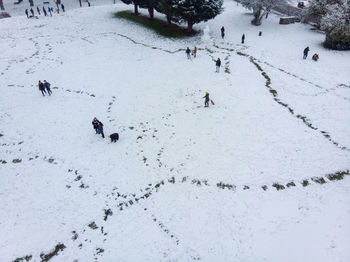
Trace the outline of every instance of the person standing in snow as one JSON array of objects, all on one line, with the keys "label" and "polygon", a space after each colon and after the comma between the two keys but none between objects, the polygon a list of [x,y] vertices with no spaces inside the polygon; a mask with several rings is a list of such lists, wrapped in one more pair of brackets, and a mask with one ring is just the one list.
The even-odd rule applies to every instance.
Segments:
[{"label": "person standing in snow", "polygon": [[39,15],[41,14],[40,11],[39,7],[37,5],[37,11]]},{"label": "person standing in snow", "polygon": [[65,8],[62,2],[61,4],[61,8],[63,12],[65,12]]},{"label": "person standing in snow", "polygon": [[45,92],[46,93],[44,84],[39,80],[38,86],[40,91],[41,91],[42,95],[45,96]]},{"label": "person standing in snow", "polygon": [[243,34],[242,37],[241,43],[244,44],[245,38],[245,34]]},{"label": "person standing in snow", "polygon": [[30,11],[32,15],[33,18],[34,16],[34,12],[32,8],[31,7]]},{"label": "person standing in snow", "polygon": [[195,46],[192,52],[192,53],[195,59],[197,51],[197,47]]},{"label": "person standing in snow", "polygon": [[102,122],[101,122],[95,117],[92,122],[93,128],[95,129],[96,133],[97,134],[101,134],[103,139],[104,137],[103,126]]},{"label": "person standing in snow", "polygon": [[52,15],[52,11],[50,6],[48,7],[48,11],[50,14],[51,17]]},{"label": "person standing in snow", "polygon": [[308,55],[309,50],[310,51],[309,47],[306,47],[303,52],[304,56],[303,55],[303,59],[306,59]]},{"label": "person standing in snow", "polygon": [[223,40],[225,36],[225,30],[224,26],[222,26],[221,31],[221,36]]},{"label": "person standing in snow", "polygon": [[28,10],[29,9],[25,9],[25,13],[28,19],[29,19]]},{"label": "person standing in snow", "polygon": [[45,7],[43,7],[43,12],[46,17],[47,15],[47,13]]},{"label": "person standing in snow", "polygon": [[191,54],[191,51],[188,46],[186,50],[187,58],[190,59],[191,59],[190,52]]},{"label": "person standing in snow", "polygon": [[219,57],[216,61],[216,71],[218,74],[220,69],[221,63],[221,61]]},{"label": "person standing in snow", "polygon": [[45,80],[44,81],[44,86],[48,94],[51,96],[52,92],[50,88],[50,83]]},{"label": "person standing in snow", "polygon": [[209,107],[209,100],[210,102],[209,94],[207,91],[205,95],[203,98],[205,98],[205,107]]}]

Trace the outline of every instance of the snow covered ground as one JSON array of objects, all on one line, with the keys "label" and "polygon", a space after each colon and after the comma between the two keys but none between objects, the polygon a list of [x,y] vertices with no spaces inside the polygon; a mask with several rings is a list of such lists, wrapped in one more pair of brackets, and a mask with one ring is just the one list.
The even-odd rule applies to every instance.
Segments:
[{"label": "snow covered ground", "polygon": [[[271,15],[260,28],[251,26],[249,13],[234,2],[225,1],[225,12],[213,20],[196,26],[202,33],[195,37],[181,40],[167,39],[130,22],[113,18],[113,12],[133,8],[122,4],[72,9],[63,14],[29,20],[22,15],[0,20],[0,63],[0,178],[0,261],[140,261],[310,261],[337,262],[350,260],[350,182],[349,178],[350,148],[350,52],[327,51],[322,47],[323,35],[302,24],[278,25],[278,17]],[[121,139],[114,145],[94,133],[91,122],[95,116],[103,122],[106,136],[117,131]],[[43,97],[36,86],[39,79],[52,83],[53,95]],[[199,48],[196,59],[186,60],[185,53],[186,46]],[[205,109],[203,97],[207,90],[216,104]],[[219,56],[224,64],[220,73],[215,73],[215,61]],[[302,60],[302,51],[307,45],[311,49],[308,60]],[[318,63],[310,60],[313,53],[321,55]],[[220,27],[225,26],[226,38],[221,40]],[[246,37],[245,44],[239,43],[244,32]]]}]

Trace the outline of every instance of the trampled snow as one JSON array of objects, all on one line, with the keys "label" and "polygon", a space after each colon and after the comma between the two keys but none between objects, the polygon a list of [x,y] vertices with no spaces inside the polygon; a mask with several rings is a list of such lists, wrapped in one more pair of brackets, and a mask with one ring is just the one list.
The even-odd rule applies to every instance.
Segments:
[{"label": "trampled snow", "polygon": [[[226,1],[224,12],[213,20],[195,26],[201,33],[194,37],[180,40],[164,38],[134,23],[115,18],[114,12],[133,8],[123,4],[96,6],[77,8],[66,2],[67,12],[37,19],[27,19],[18,9],[13,9],[14,17],[0,20],[0,89],[0,174],[0,261],[13,261],[20,258],[41,261],[50,256],[52,261],[277,261],[308,261],[337,262],[350,260],[350,185],[348,174],[350,159],[350,52],[325,50],[322,45],[324,35],[303,24],[279,25],[277,16],[272,15],[259,27],[252,26],[250,13],[234,2]],[[94,133],[91,123],[94,116],[103,122],[106,136],[117,131],[121,139],[115,144]],[[37,87],[38,80],[50,81],[53,95],[43,97]],[[186,47],[198,47],[197,57],[187,60],[185,53]],[[204,92],[208,92],[215,105],[204,108]],[[215,73],[215,61],[220,56],[222,63],[220,73]],[[302,59],[303,50],[308,45],[311,50],[307,59]],[[313,53],[321,55],[318,63],[310,60]],[[221,39],[220,30],[225,25],[225,39]],[[240,42],[243,32],[246,36],[244,45]]]}]

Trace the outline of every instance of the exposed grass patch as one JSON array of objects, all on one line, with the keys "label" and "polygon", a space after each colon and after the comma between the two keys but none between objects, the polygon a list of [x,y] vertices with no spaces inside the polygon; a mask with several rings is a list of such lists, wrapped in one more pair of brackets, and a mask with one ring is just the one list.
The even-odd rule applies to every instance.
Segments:
[{"label": "exposed grass patch", "polygon": [[349,170],[345,170],[347,171],[340,171],[333,174],[331,174],[327,175],[328,179],[332,181],[337,180],[341,180],[343,179],[345,175],[349,175]]},{"label": "exposed grass patch", "polygon": [[160,19],[154,18],[152,21],[149,17],[141,15],[142,14],[136,15],[129,11],[121,11],[114,14],[114,17],[128,20],[138,24],[152,30],[158,34],[165,37],[170,38],[182,38],[192,36],[198,33],[195,30],[193,33],[189,33],[186,29],[179,26],[175,24],[169,25],[164,21]]},{"label": "exposed grass patch", "polygon": [[42,253],[40,255],[41,260],[42,258],[41,262],[45,262],[50,260],[51,259],[55,256],[58,255],[59,252],[64,250],[67,247],[64,244],[60,243],[58,244],[57,244],[55,248],[50,252],[48,254]]},{"label": "exposed grass patch", "polygon": [[272,186],[276,188],[277,190],[281,190],[285,189],[285,186],[282,185],[277,183],[274,183]]},{"label": "exposed grass patch", "polygon": [[312,181],[314,181],[316,183],[322,184],[326,183],[325,179],[322,177],[314,177],[310,179],[312,179]]}]

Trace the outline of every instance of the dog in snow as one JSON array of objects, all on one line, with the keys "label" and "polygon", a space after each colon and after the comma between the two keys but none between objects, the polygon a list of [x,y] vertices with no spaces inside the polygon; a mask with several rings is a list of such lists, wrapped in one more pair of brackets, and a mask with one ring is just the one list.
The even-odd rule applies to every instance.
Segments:
[{"label": "dog in snow", "polygon": [[118,133],[114,133],[109,136],[109,137],[111,140],[111,142],[117,142],[118,139],[119,141],[119,134]]}]

